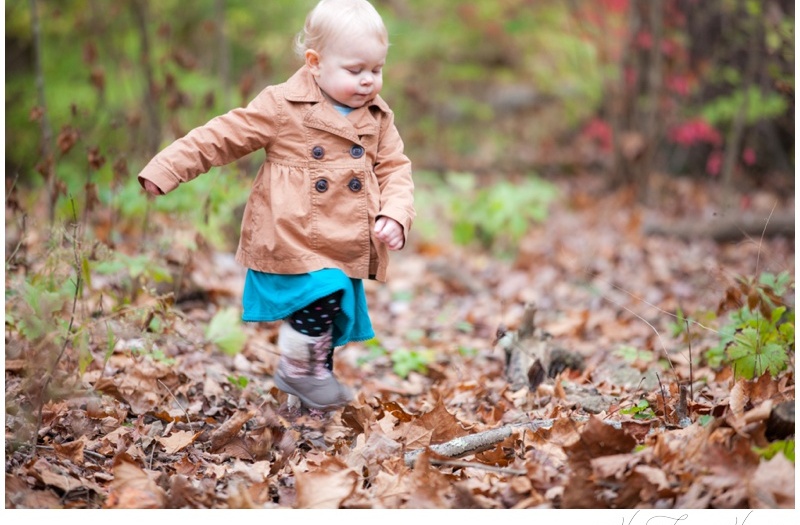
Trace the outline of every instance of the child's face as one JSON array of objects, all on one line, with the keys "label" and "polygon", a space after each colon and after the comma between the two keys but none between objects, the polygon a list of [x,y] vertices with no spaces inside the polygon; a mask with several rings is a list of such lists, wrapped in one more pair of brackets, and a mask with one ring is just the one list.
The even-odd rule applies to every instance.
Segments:
[{"label": "child's face", "polygon": [[388,46],[380,41],[377,35],[363,34],[355,38],[338,38],[332,41],[320,52],[313,50],[306,50],[306,61],[320,88],[327,97],[337,103],[354,108],[359,108],[380,93],[382,86],[382,71],[386,58]]}]

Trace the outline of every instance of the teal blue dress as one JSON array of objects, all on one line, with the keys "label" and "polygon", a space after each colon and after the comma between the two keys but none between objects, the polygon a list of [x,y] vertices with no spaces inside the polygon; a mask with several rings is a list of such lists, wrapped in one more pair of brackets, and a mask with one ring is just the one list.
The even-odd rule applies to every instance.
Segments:
[{"label": "teal blue dress", "polygon": [[333,329],[333,338],[334,346],[342,346],[351,341],[363,341],[375,337],[368,311],[366,297],[362,280],[349,277],[339,269],[327,268],[315,272],[293,275],[270,274],[248,269],[246,276],[242,301],[243,309],[242,320],[246,322],[268,322],[282,320],[311,303],[337,291],[342,291],[341,312],[334,318]]}]

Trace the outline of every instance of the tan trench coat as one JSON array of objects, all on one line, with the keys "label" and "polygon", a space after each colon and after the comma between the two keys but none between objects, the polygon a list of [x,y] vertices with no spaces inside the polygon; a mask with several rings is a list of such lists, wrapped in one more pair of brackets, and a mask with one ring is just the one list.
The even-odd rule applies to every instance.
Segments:
[{"label": "tan trench coat", "polygon": [[341,268],[349,277],[385,281],[389,250],[375,239],[372,232],[377,216],[386,216],[402,224],[407,239],[414,217],[411,163],[403,152],[403,143],[395,127],[393,113],[380,96],[344,118],[324,97],[307,68],[303,66],[285,83],[265,88],[247,107],[235,109],[193,130],[167,147],[149,162],[139,175],[139,181],[151,180],[164,194],[216,166],[228,164],[258,149],[264,149],[267,156],[256,177],[245,209],[236,259],[244,266],[263,272],[285,274],[304,273],[324,268]]}]

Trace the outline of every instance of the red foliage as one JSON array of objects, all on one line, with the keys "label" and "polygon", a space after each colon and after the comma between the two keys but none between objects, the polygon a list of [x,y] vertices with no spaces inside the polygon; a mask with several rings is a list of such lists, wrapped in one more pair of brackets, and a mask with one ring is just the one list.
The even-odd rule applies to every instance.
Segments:
[{"label": "red foliage", "polygon": [[609,123],[602,119],[594,118],[585,124],[581,134],[585,137],[594,142],[604,151],[611,151],[612,145],[613,131]]},{"label": "red foliage", "polygon": [[706,163],[706,172],[710,175],[714,176],[718,176],[721,170],[722,162],[722,152],[719,150],[714,150],[709,156]]},{"label": "red foliage", "polygon": [[723,142],[720,133],[702,118],[696,118],[680,124],[672,128],[668,134],[670,140],[678,144],[686,146],[690,146],[702,143],[718,146]]}]

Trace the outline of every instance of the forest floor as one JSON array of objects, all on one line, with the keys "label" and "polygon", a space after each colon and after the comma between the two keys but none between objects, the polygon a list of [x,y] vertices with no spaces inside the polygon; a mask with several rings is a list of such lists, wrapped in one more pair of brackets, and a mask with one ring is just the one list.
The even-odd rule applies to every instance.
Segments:
[{"label": "forest floor", "polygon": [[[182,262],[177,294],[166,300],[161,289],[138,295],[131,306],[115,310],[108,302],[116,284],[103,275],[89,275],[73,320],[86,329],[85,348],[94,360],[81,360],[73,340],[58,365],[64,372],[47,385],[52,394],[36,420],[44,367],[32,357],[43,347],[23,337],[18,324],[9,324],[9,311],[19,307],[7,293],[35,270],[31,251],[28,264],[7,265],[5,508],[795,508],[795,464],[780,453],[768,459],[754,450],[769,446],[769,414],[782,402],[794,400],[793,358],[788,371],[751,381],[739,380],[729,367],[709,367],[703,355],[719,342],[723,312],[740,277],[794,271],[794,237],[749,235],[731,243],[646,234],[647,225],[691,218],[704,223],[720,218],[715,188],[692,181],[674,180],[660,190],[657,206],[641,206],[626,191],[604,192],[589,179],[566,182],[545,223],[532,225],[510,259],[448,243],[446,229],[438,241],[415,239],[404,251],[392,254],[389,283],[365,285],[377,339],[337,349],[336,374],[357,393],[352,404],[327,414],[292,411],[271,378],[277,363],[277,324],[246,324],[243,350],[232,356],[209,342],[208,324],[221,309],[238,306],[244,274],[228,253],[174,246],[165,258]],[[511,387],[505,375],[505,351],[494,343],[499,327],[515,331],[529,302],[536,305],[535,327],[550,334],[546,344],[582,356],[582,366],[567,367],[535,389]],[[456,458],[425,452],[408,463],[406,453],[494,429],[509,431],[486,449]],[[760,192],[737,201],[727,216],[751,212],[765,221],[777,207],[792,210],[794,203]],[[679,311],[692,318],[689,345]],[[35,428],[39,430],[35,455],[27,444]],[[193,235],[190,224],[181,232],[171,225],[170,236]],[[45,234],[29,231],[28,247]]]}]

